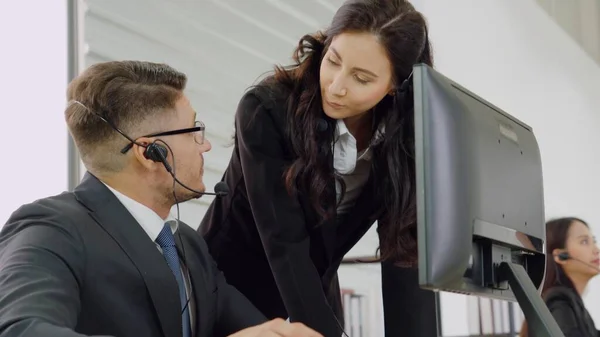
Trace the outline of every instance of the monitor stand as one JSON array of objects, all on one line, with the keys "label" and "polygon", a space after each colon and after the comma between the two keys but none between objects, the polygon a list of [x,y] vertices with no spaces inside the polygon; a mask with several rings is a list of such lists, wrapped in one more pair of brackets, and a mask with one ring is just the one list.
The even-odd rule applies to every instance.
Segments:
[{"label": "monitor stand", "polygon": [[519,305],[524,313],[528,325],[529,337],[564,337],[564,335],[537,291],[523,266],[518,264],[506,262],[501,262],[498,268],[498,273],[499,281],[508,281],[510,287]]}]

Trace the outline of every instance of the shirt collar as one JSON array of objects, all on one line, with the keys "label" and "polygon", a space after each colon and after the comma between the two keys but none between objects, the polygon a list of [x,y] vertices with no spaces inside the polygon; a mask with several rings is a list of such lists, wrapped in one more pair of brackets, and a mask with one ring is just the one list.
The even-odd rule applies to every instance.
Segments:
[{"label": "shirt collar", "polygon": [[[371,147],[376,145],[383,141],[385,133],[385,125],[382,121],[372,138],[367,148],[358,154],[357,160],[371,160],[372,154]],[[354,144],[356,144],[354,136],[350,133],[343,119],[338,119],[336,123],[336,128],[334,144],[338,142],[341,138],[351,138]]]},{"label": "shirt collar", "polygon": [[[336,127],[335,138],[336,140],[341,137],[347,135],[354,138],[349,131],[343,119],[338,119],[336,123]],[[372,138],[370,142],[369,146],[373,146],[379,144],[383,139],[385,132],[385,125],[382,121],[379,126]]]},{"label": "shirt collar", "polygon": [[178,228],[178,221],[171,211],[165,220],[151,209],[144,205],[105,184],[107,187],[117,198],[144,230],[152,241],[155,241],[166,223],[170,225],[172,233],[174,234]]},{"label": "shirt collar", "polygon": [[336,123],[336,138],[346,135],[351,135],[343,119],[338,119]]}]

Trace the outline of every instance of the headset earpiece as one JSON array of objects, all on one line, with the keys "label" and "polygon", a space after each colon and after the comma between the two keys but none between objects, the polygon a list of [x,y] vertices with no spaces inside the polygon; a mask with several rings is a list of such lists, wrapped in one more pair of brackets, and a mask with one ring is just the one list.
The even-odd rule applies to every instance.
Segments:
[{"label": "headset earpiece", "polygon": [[557,256],[560,261],[566,261],[570,259],[571,258],[568,252],[562,252],[557,255]]},{"label": "headset earpiece", "polygon": [[155,142],[149,144],[146,149],[144,153],[145,158],[152,160],[152,161],[162,163],[165,167],[168,172],[173,172],[167,160],[168,151],[166,147]]},{"label": "headset earpiece", "polygon": [[168,150],[163,146],[154,142],[150,144],[149,144],[146,149],[144,153],[144,157],[151,160],[155,162],[163,162],[167,159]]}]

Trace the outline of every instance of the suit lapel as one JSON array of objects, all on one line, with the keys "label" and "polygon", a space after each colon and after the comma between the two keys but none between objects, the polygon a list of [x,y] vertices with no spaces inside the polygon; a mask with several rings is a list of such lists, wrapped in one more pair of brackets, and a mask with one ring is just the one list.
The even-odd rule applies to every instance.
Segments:
[{"label": "suit lapel", "polygon": [[[207,303],[207,291],[211,291],[207,287],[205,276],[201,273],[207,268],[199,264],[200,259],[197,256],[197,251],[191,241],[190,235],[183,224],[180,224],[178,231],[182,234],[175,236],[179,254],[182,258],[189,274],[191,282],[191,291],[189,296],[194,301],[193,305],[195,309],[194,316],[193,336],[205,336],[207,328],[212,324],[206,320],[209,316],[203,312],[206,308],[201,305]],[[192,235],[197,235],[194,231]]]},{"label": "suit lapel", "polygon": [[182,336],[180,312],[181,308],[178,292],[178,285],[162,255],[142,228],[108,188],[95,177],[87,173],[79,186],[75,189],[74,193],[78,200],[90,210],[89,215],[114,239],[138,270],[146,285],[162,328],[165,337],[178,337]]}]

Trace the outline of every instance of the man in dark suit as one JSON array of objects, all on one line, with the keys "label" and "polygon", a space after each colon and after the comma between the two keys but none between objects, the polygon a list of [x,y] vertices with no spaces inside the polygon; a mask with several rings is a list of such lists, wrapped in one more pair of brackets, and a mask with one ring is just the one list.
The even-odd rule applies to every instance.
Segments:
[{"label": "man in dark suit", "polygon": [[143,62],[128,61],[95,64],[69,84],[66,122],[88,172],[75,191],[43,199],[23,206],[14,212],[0,233],[0,336],[20,337],[31,336],[74,337],[87,336],[201,337],[226,336],[241,330],[234,337],[276,336],[320,336],[304,326],[288,323],[280,319],[269,322],[245,297],[227,283],[209,254],[205,242],[189,227],[170,212],[174,204],[201,196],[205,189],[202,179],[203,153],[211,150],[210,142],[204,138],[204,128],[183,92],[187,80],[185,75],[166,65]]}]

